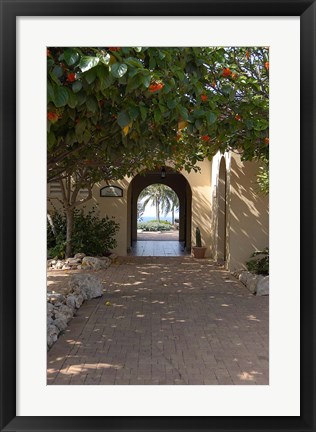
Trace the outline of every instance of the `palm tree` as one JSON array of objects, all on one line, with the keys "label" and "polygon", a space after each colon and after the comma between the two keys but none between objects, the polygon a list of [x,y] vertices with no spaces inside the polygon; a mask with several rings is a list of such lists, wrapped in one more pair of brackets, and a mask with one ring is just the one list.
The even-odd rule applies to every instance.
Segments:
[{"label": "palm tree", "polygon": [[143,210],[149,202],[156,207],[156,220],[160,223],[160,210],[166,215],[172,210],[172,223],[174,223],[174,211],[179,207],[179,203],[178,198],[174,191],[169,187],[165,185],[161,184],[154,184],[147,187],[141,192],[139,196],[139,200],[143,200],[142,204]]}]

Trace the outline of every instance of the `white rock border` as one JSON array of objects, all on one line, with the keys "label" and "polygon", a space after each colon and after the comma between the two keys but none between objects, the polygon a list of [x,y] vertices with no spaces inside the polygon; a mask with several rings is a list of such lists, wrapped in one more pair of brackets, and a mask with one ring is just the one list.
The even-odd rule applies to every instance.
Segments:
[{"label": "white rock border", "polygon": [[[49,350],[57,340],[59,336],[67,327],[69,322],[81,306],[85,300],[101,297],[103,294],[103,288],[101,280],[97,276],[90,273],[76,273],[69,278],[67,294],[62,294],[51,292],[47,292],[47,349]],[[86,268],[84,269],[94,270],[107,269],[117,258],[117,254],[112,254],[109,258],[103,257],[87,257],[83,254],[77,254],[74,258],[70,258],[62,263],[58,260],[48,260],[47,267],[53,270],[68,270]],[[82,265],[84,261],[87,265]]]},{"label": "white rock border", "polygon": [[266,276],[255,274],[251,272],[243,270],[244,271],[236,272],[235,271],[234,275],[239,281],[243,283],[251,293],[258,296],[262,296],[269,295],[269,276]]}]

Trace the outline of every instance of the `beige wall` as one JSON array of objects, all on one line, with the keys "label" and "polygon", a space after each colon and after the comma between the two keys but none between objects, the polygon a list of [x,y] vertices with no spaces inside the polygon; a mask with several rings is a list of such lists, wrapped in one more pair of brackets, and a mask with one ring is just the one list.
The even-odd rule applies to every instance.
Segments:
[{"label": "beige wall", "polygon": [[189,174],[185,172],[182,173],[186,178],[192,190],[192,231],[191,235],[192,241],[192,247],[197,243],[195,239],[196,235],[195,231],[197,226],[201,231],[202,245],[207,247],[206,256],[210,258],[212,250],[212,229],[211,220],[212,216],[211,201],[211,163],[206,158],[204,161],[199,163],[198,166],[202,169],[196,173],[192,172]]},{"label": "beige wall", "polygon": [[[239,156],[227,152],[224,156],[217,154],[211,162],[205,160],[198,165],[202,169],[196,173],[180,172],[187,180],[192,193],[192,206],[191,245],[195,246],[195,228],[200,227],[203,245],[207,246],[207,256],[216,259],[220,259],[218,244],[219,238],[218,231],[219,227],[223,232],[223,227],[219,225],[218,214],[220,195],[223,185],[219,185],[218,177],[221,158],[224,157],[227,171],[226,186],[226,266],[231,270],[239,269],[245,267],[245,263],[255,250],[265,248],[269,244],[268,231],[269,216],[268,211],[268,198],[259,195],[256,183],[256,176],[259,166],[254,162],[242,162]],[[130,244],[131,233],[129,219],[131,210],[129,196],[130,190],[129,185],[133,178],[125,178],[124,180],[111,182],[111,184],[123,187],[123,198],[100,198],[100,189],[107,184],[103,181],[93,187],[93,199],[83,205],[87,210],[94,206],[101,217],[109,216],[121,225],[117,237],[118,245],[114,252],[124,257]],[[54,199],[55,206],[60,207],[58,201]]]},{"label": "beige wall", "polygon": [[254,251],[263,249],[269,245],[269,218],[268,197],[264,197],[259,191],[256,181],[259,166],[257,162],[242,162],[239,156],[233,153],[227,153],[224,155],[217,154],[213,160],[213,172],[212,181],[216,186],[213,190],[213,207],[214,211],[212,221],[213,243],[214,246],[213,255],[215,259],[220,259],[221,255],[218,246],[220,225],[219,224],[219,203],[221,199],[220,191],[221,187],[218,181],[218,176],[221,159],[224,158],[227,172],[226,187],[226,267],[232,271],[244,268],[246,263]]}]

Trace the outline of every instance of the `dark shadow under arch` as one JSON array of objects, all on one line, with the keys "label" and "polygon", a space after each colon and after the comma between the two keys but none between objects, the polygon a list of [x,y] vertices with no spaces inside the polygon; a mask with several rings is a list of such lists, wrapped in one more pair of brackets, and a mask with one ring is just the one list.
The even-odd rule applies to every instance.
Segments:
[{"label": "dark shadow under arch", "polygon": [[220,162],[218,182],[218,209],[217,232],[217,261],[221,262],[225,262],[227,259],[226,236],[227,237],[226,231],[227,215],[226,217],[227,209],[227,177],[225,157],[222,157]]}]

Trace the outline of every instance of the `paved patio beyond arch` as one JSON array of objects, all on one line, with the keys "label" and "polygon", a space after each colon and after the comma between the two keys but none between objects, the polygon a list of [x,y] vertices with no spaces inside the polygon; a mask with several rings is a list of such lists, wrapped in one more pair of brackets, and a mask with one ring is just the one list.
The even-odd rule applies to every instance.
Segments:
[{"label": "paved patio beyond arch", "polygon": [[211,260],[196,260],[190,257],[127,257],[112,265],[108,270],[97,272],[102,278],[105,290],[103,297],[84,303],[66,331],[48,352],[48,384],[122,385],[149,384],[202,384],[206,385],[261,384],[267,385],[269,381],[268,340],[268,297],[255,297],[228,272],[215,266]]}]

